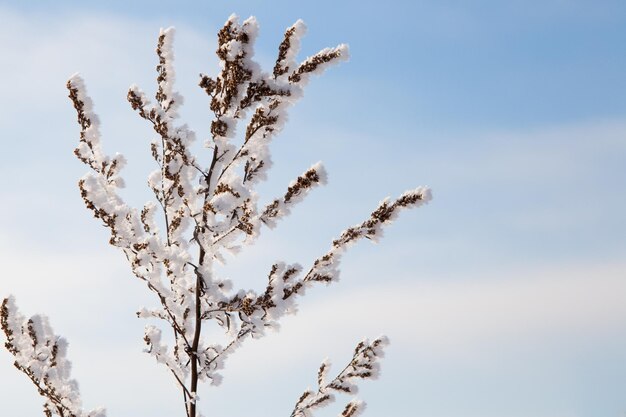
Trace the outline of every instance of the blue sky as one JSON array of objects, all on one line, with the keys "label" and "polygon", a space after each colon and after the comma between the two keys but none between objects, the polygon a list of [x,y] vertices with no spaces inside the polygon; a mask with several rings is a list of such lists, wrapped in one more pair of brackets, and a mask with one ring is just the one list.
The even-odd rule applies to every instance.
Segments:
[{"label": "blue sky", "polygon": [[[341,283],[309,293],[300,304],[300,314],[285,321],[281,332],[251,342],[229,360],[223,386],[201,392],[206,416],[287,416],[299,393],[313,383],[319,362],[328,355],[339,367],[358,339],[386,333],[392,340],[380,380],[364,385],[360,396],[369,403],[367,417],[617,417],[626,414],[626,164],[626,3],[617,1],[426,1],[260,2],[251,0],[224,2],[0,2],[0,36],[3,46],[0,74],[2,145],[0,172],[3,203],[0,207],[0,295],[15,294],[24,312],[49,314],[54,328],[70,340],[70,354],[87,406],[107,405],[110,417],[166,417],[180,411],[175,386],[142,350],[143,323],[133,317],[136,309],[154,303],[130,274],[122,254],[107,246],[107,234],[82,206],[75,183],[85,170],[72,155],[78,133],[64,83],[73,72],[81,71],[102,121],[105,150],[123,152],[128,158],[126,199],[139,206],[149,197],[144,178],[152,168],[147,151],[152,132],[125,103],[126,88],[133,83],[153,92],[154,42],[160,27],[175,25],[178,88],[187,100],[181,114],[204,139],[209,119],[206,98],[196,85],[198,72],[216,73],[215,32],[231,13],[257,16],[262,28],[256,52],[263,65],[270,66],[283,30],[300,17],[309,25],[301,57],[345,41],[351,47],[351,60],[312,81],[274,147],[275,166],[261,191],[268,200],[312,163],[322,159],[330,175],[329,185],[313,193],[273,234],[268,232],[225,272],[243,287],[260,287],[269,264],[278,259],[305,264],[319,254],[342,229],[362,220],[381,198],[425,183],[434,188],[432,204],[401,216],[378,245],[360,244],[345,258]],[[25,417],[41,412],[36,394],[23,376],[12,370],[10,354],[0,352],[0,391],[1,415]],[[337,415],[335,408],[318,416]]]}]

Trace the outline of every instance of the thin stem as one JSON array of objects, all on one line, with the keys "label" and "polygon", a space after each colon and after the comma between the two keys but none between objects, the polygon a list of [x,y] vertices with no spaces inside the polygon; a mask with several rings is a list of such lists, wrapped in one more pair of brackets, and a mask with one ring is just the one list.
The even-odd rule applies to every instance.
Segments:
[{"label": "thin stem", "polygon": [[[228,163],[226,167],[223,169],[218,178],[218,182],[231,166],[238,158],[253,135],[262,128],[267,126],[262,124],[261,124],[249,134],[247,134],[247,139],[245,139],[243,143],[236,153],[232,160]],[[267,114],[268,118],[272,113],[271,108]],[[245,176],[244,181],[245,183]]]},{"label": "thin stem", "polygon": [[209,361],[209,365],[216,361],[217,359],[225,353],[239,340],[245,336],[249,333],[250,333],[250,330],[244,330],[246,331],[239,332],[237,336],[220,352],[213,358]]},{"label": "thin stem", "polygon": [[162,148],[160,168],[161,166],[161,199],[160,203],[163,210],[165,223],[166,227],[166,231],[167,245],[171,246],[170,238],[170,234],[169,221],[167,209],[167,199],[164,187],[165,169],[166,169],[165,162],[165,140],[163,136],[161,136]]}]

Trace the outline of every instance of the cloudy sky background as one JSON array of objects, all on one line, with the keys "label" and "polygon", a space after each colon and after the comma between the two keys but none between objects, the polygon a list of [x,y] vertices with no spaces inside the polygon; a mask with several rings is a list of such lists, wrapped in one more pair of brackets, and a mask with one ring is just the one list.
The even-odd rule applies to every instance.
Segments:
[{"label": "cloudy sky background", "polygon": [[[160,27],[176,26],[177,89],[186,96],[182,115],[203,140],[208,134],[209,113],[206,96],[196,85],[198,72],[216,73],[215,32],[231,13],[257,16],[262,27],[256,55],[269,68],[285,28],[301,17],[309,27],[301,58],[344,41],[351,45],[352,60],[311,81],[304,99],[292,110],[288,127],[274,143],[274,169],[261,190],[266,200],[282,192],[289,181],[319,159],[329,171],[329,185],[314,192],[274,233],[267,232],[224,272],[241,287],[261,289],[269,266],[277,259],[308,265],[342,229],[364,219],[381,198],[424,184],[432,186],[435,198],[428,206],[403,214],[377,246],[362,242],[345,257],[341,283],[311,291],[301,301],[299,315],[285,319],[281,332],[248,343],[228,361],[222,386],[201,391],[201,408],[207,417],[288,416],[300,392],[314,384],[318,365],[327,356],[341,367],[360,338],[387,334],[391,340],[381,379],[361,386],[370,417],[622,417],[626,411],[626,57],[626,4],[620,1],[343,1],[339,6],[330,2],[256,1],[141,1],[35,2],[0,1],[0,127],[0,187],[0,296],[14,294],[25,314],[47,313],[55,330],[71,342],[69,354],[87,407],[106,406],[110,417],[166,417],[183,414],[178,391],[166,372],[141,351],[144,322],[134,318],[135,310],[155,302],[130,273],[123,255],[107,245],[108,234],[83,206],[75,182],[86,170],[71,154],[79,134],[64,83],[70,74],[81,71],[102,120],[105,150],[127,155],[125,198],[137,206],[149,198],[144,179],[153,168],[147,149],[153,133],[124,100],[128,86],[135,82],[148,92],[154,92],[155,41]],[[0,416],[29,417],[41,414],[41,402],[27,379],[12,369],[10,354],[0,351]],[[319,412],[319,417],[337,415],[344,402],[341,398],[334,408]]]}]

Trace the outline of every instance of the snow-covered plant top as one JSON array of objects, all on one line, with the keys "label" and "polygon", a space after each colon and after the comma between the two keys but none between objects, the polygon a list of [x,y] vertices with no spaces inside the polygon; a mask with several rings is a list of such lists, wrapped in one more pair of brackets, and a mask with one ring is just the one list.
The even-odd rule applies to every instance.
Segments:
[{"label": "snow-covered plant top", "polygon": [[[123,250],[134,274],[155,294],[159,306],[139,310],[138,317],[162,319],[163,327],[173,330],[173,346],[168,346],[163,339],[161,326],[147,325],[144,336],[147,352],[168,368],[182,392],[187,417],[199,417],[197,391],[200,380],[219,385],[225,360],[247,339],[262,337],[267,329],[276,329],[283,315],[296,312],[296,299],[317,283],[328,284],[338,280],[340,260],[347,248],[362,238],[377,240],[382,234],[382,227],[394,220],[402,209],[420,206],[431,199],[430,190],[424,186],[406,192],[395,200],[384,199],[364,222],[344,230],[327,251],[306,268],[297,264],[275,263],[267,275],[266,289],[259,293],[252,290],[232,290],[230,282],[215,275],[214,262],[225,263],[225,252],[236,254],[241,246],[253,244],[264,226],[272,228],[316,187],[326,183],[326,171],[318,162],[289,184],[284,194],[262,207],[254,188],[265,179],[272,162],[268,145],[284,126],[288,109],[301,97],[310,77],[348,58],[347,45],[324,49],[301,62],[296,60],[305,26],[300,20],[286,30],[273,70],[265,73],[253,59],[258,26],[254,16],[242,22],[232,15],[218,34],[218,55],[221,70],[215,78],[201,74],[199,86],[207,92],[213,117],[210,140],[204,144],[209,153],[210,164],[202,166],[190,150],[196,134],[178,120],[178,110],[183,98],[174,90],[173,27],[161,31],[158,39],[157,92],[153,103],[138,86],[131,86],[126,99],[139,116],[149,122],[159,137],[149,145],[158,168],[149,175],[148,183],[156,198],[139,209],[127,206],[117,190],[125,185],[120,173],[125,163],[123,155],[107,156],[102,151],[98,119],[81,77],[73,75],[67,83],[70,98],[77,112],[81,138],[74,154],[92,170],[79,181],[80,193],[87,207],[110,231],[110,244]],[[66,342],[53,334],[45,317],[37,316],[27,320],[19,314],[11,297],[2,303],[2,328],[7,338],[6,348],[16,357],[15,366],[31,378],[45,400],[44,411],[47,416],[104,417],[104,410],[82,412],[76,381],[69,379],[69,364],[65,356]],[[376,378],[387,338],[359,342],[350,363],[331,380],[327,375],[330,364],[324,361],[318,372],[318,390],[306,390],[296,403],[290,417],[311,416],[313,411],[334,401],[334,393],[355,394],[357,380]],[[228,342],[221,345],[205,338],[203,332],[211,321],[222,327]],[[349,402],[340,416],[357,416],[365,406],[358,399]]]}]

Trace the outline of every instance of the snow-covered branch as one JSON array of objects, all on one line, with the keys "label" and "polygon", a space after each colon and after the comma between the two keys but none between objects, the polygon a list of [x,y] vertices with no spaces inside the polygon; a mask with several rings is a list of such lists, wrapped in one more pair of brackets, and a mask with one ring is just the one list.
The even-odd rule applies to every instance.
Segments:
[{"label": "snow-covered branch", "polygon": [[39,394],[45,398],[44,407],[44,414],[48,417],[55,415],[59,417],[106,417],[106,411],[101,408],[90,411],[83,411],[77,382],[70,378],[71,363],[66,357],[68,343],[65,339],[54,334],[47,317],[38,315],[26,319],[18,310],[13,297],[4,299],[0,308],[0,324],[6,338],[5,348],[15,357],[14,366],[26,375],[36,387]]},{"label": "snow-covered branch", "polygon": [[[384,356],[384,348],[388,343],[388,339],[383,336],[371,342],[364,340],[358,343],[355,349],[351,360],[332,380],[328,381],[327,377],[330,367],[330,362],[326,360],[320,366],[317,377],[317,390],[306,389],[296,403],[290,417],[312,417],[315,410],[326,406],[335,401],[335,393],[356,395],[358,391],[358,380],[375,379],[379,376],[380,370],[379,360]],[[365,403],[354,398],[345,407],[340,417],[354,417],[360,414],[365,408]]]},{"label": "snow-covered branch", "polygon": [[318,162],[289,184],[287,191],[282,199],[275,199],[264,208],[258,219],[272,229],[275,227],[278,220],[289,215],[291,207],[303,200],[314,187],[321,185],[325,185],[327,181],[327,174],[321,162]]}]

